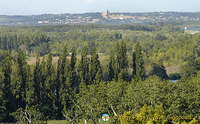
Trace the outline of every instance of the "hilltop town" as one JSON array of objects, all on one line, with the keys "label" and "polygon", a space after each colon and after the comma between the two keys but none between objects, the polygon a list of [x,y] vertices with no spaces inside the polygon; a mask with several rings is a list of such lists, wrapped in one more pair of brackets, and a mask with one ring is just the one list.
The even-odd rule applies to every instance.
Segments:
[{"label": "hilltop town", "polygon": [[45,14],[41,15],[21,16],[12,16],[0,15],[0,25],[35,25],[56,24],[113,24],[134,23],[138,24],[143,23],[148,23],[169,22],[174,22],[172,21],[181,22],[186,22],[190,21],[195,22],[199,22],[200,20],[200,13],[196,12],[197,13],[181,12],[158,12],[138,13],[112,13],[107,10],[107,11],[100,13],[101,12],[93,13],[73,14],[68,14],[70,13],[64,14]]}]

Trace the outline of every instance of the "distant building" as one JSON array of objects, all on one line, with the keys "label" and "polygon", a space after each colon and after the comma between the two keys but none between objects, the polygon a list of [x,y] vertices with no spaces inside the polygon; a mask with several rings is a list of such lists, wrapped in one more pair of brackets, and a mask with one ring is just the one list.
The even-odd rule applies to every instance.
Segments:
[{"label": "distant building", "polygon": [[102,17],[106,19],[110,18],[109,17],[109,11],[107,9],[107,11],[102,13]]},{"label": "distant building", "polygon": [[187,27],[183,28],[186,30],[187,30]]},{"label": "distant building", "polygon": [[38,21],[38,24],[48,24],[50,22],[48,21]]}]

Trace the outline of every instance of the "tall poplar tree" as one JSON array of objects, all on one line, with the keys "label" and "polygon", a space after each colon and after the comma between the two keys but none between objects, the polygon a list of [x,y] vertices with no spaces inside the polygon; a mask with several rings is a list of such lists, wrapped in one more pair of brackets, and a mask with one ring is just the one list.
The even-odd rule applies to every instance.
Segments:
[{"label": "tall poplar tree", "polygon": [[70,67],[71,65],[71,70],[75,71],[76,57],[76,51],[73,47],[71,58],[71,60]]},{"label": "tall poplar tree", "polygon": [[55,119],[58,113],[56,113],[56,107],[54,107],[56,102],[56,97],[55,93],[56,89],[55,84],[55,77],[56,79],[55,73],[55,69],[52,63],[52,55],[50,54],[48,54],[44,60],[43,58],[42,67],[41,65],[42,71],[42,78],[43,76],[41,87],[41,98],[40,103],[41,101],[40,107],[41,105],[41,110],[43,114],[46,118],[47,119]]},{"label": "tall poplar tree", "polygon": [[101,80],[102,76],[101,77],[102,73],[101,75],[102,72],[101,69],[102,71],[101,67],[98,54],[97,54],[95,49],[93,49],[92,52],[91,61],[90,76],[90,83],[94,83],[95,79],[96,80],[99,82]]},{"label": "tall poplar tree", "polygon": [[86,83],[84,84],[89,84],[89,61],[87,57],[88,53],[88,49],[89,48],[85,47],[81,55],[81,62],[79,66],[80,76],[81,83],[82,82]]},{"label": "tall poplar tree", "polygon": [[110,53],[110,58],[108,67],[109,71],[108,70],[109,74],[109,79],[110,81],[114,79],[114,78],[118,78],[116,76],[116,64],[115,55],[113,50],[111,50]]},{"label": "tall poplar tree", "polygon": [[136,55],[135,48],[134,48],[132,56],[132,69],[133,69],[132,71],[133,79],[136,75]]},{"label": "tall poplar tree", "polygon": [[27,68],[28,66],[26,62],[26,57],[24,52],[20,49],[19,48],[16,60],[16,70],[15,68],[16,72],[15,72],[13,77],[14,89],[14,95],[16,99],[17,107],[18,108],[23,107],[21,108],[25,109],[26,103],[26,91],[28,80],[28,75]]},{"label": "tall poplar tree", "polygon": [[[14,112],[16,108],[15,107],[14,97],[12,92],[11,77],[11,73],[12,71],[11,66],[12,64],[11,59],[10,52],[5,52],[4,55],[3,63],[2,68],[2,73],[3,73],[2,77],[1,88],[0,88],[2,92],[1,91],[2,95],[1,93],[2,98],[3,98],[1,102],[2,102],[1,105],[3,105],[3,100],[5,103],[4,102],[5,108],[6,110],[2,112],[5,114],[5,118],[3,119],[7,119],[3,121],[11,121],[13,118],[8,114]],[[4,116],[2,115],[0,115],[0,116]],[[3,109],[2,107],[1,109]]]},{"label": "tall poplar tree", "polygon": [[71,62],[70,65],[72,73],[72,81],[73,85],[72,83],[73,87],[78,87],[78,81],[76,73],[76,71],[75,67],[77,58],[76,57],[76,51],[73,47],[71,58]]},{"label": "tall poplar tree", "polygon": [[64,47],[63,51],[59,58],[58,63],[57,69],[56,82],[56,91],[59,98],[59,94],[60,86],[63,82],[64,84],[66,80],[65,74],[64,70],[65,72],[65,68],[66,60],[68,58],[66,58],[68,54],[67,49],[68,48]]},{"label": "tall poplar tree", "polygon": [[145,76],[144,61],[143,60],[141,46],[140,47],[139,42],[137,42],[135,46],[135,61],[136,73],[136,77],[141,80],[144,80]]},{"label": "tall poplar tree", "polygon": [[71,115],[72,113],[70,112],[72,104],[73,96],[73,73],[71,68],[71,64],[69,60],[66,61],[65,71],[65,75],[66,79],[65,83],[61,84],[60,92],[59,93],[62,106],[63,110],[62,111],[63,116],[66,118],[70,118],[72,117]]},{"label": "tall poplar tree", "polygon": [[64,84],[66,80],[65,73],[65,69],[67,57],[68,54],[67,49],[68,48],[64,47],[63,51],[59,58],[58,63],[57,69],[56,80],[56,85],[55,83],[56,91],[55,89],[56,95],[56,101],[55,105],[58,109],[57,112],[59,117],[62,118],[62,112],[61,114],[62,109],[63,108],[59,106],[61,106],[60,96],[60,92],[61,86],[62,85]]},{"label": "tall poplar tree", "polygon": [[34,79],[33,80],[34,84],[33,82],[34,96],[34,104],[36,105],[40,103],[41,97],[41,90],[42,76],[42,69],[40,63],[40,58],[39,54],[37,54],[36,59],[36,65],[34,69],[33,75],[34,77],[33,76]]},{"label": "tall poplar tree", "polygon": [[119,41],[116,46],[117,61],[117,71],[118,69],[117,73],[121,75],[124,75],[122,76],[120,77],[123,78],[125,80],[126,80],[128,72],[128,65],[127,54],[127,50],[126,43],[123,41],[122,40],[119,44]]},{"label": "tall poplar tree", "polygon": [[6,106],[6,102],[3,91],[2,92],[3,88],[3,85],[2,87],[3,78],[2,80],[3,77],[0,73],[0,85],[1,83],[0,88],[0,122],[5,122],[7,118],[7,111]]}]

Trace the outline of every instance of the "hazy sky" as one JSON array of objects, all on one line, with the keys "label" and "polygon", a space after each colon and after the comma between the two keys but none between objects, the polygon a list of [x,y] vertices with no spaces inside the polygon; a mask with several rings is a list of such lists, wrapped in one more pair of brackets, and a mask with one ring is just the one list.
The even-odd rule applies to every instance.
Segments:
[{"label": "hazy sky", "polygon": [[168,11],[189,12],[200,12],[200,0],[0,0],[0,15],[20,15],[51,14],[71,13],[75,13],[96,12],[101,12],[107,10],[107,9],[112,12],[151,12]]}]

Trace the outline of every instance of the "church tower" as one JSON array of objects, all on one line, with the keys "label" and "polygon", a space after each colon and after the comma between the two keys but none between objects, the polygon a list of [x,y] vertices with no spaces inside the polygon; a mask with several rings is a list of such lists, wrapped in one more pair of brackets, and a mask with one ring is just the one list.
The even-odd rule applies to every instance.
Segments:
[{"label": "church tower", "polygon": [[109,11],[107,9],[107,11],[102,13],[102,17],[106,19],[110,18],[109,17]]}]

